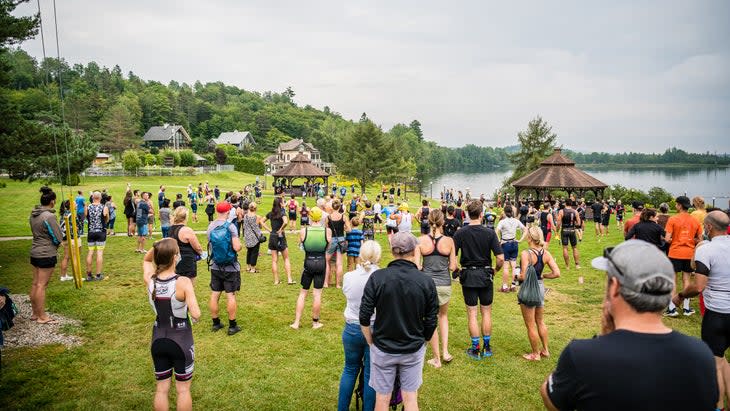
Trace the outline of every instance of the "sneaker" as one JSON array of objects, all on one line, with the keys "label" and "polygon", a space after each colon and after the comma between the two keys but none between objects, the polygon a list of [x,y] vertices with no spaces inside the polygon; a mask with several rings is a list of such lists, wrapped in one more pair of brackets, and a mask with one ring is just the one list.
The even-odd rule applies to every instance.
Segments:
[{"label": "sneaker", "polygon": [[64,282],[65,281],[69,281],[73,280],[73,277],[66,275],[60,277],[60,281]]},{"label": "sneaker", "polygon": [[100,281],[104,279],[104,275],[100,273],[101,274],[97,274],[95,279],[96,281]]},{"label": "sneaker", "polygon": [[236,325],[235,327],[229,327],[227,332],[229,336],[231,336],[241,331],[241,329],[240,327]]},{"label": "sneaker", "polygon": [[578,270],[582,269],[581,268],[581,266],[576,264],[575,268]]},{"label": "sneaker", "polygon": [[489,357],[493,356],[492,355],[492,353],[491,346],[484,346],[482,349],[481,354],[482,358]]},{"label": "sneaker", "polygon": [[481,360],[481,353],[479,348],[475,348],[471,347],[467,349],[466,348],[466,352],[467,356],[475,360]]},{"label": "sneaker", "polygon": [[671,309],[673,310],[666,310],[663,315],[667,317],[677,317],[679,314],[676,309]]},{"label": "sneaker", "polygon": [[90,282],[95,280],[95,279],[91,274],[87,274],[86,279],[85,277],[85,281]]},{"label": "sneaker", "polygon": [[508,287],[505,285],[501,287],[499,291],[505,293],[509,292],[510,291]]},{"label": "sneaker", "polygon": [[210,331],[215,332],[219,330],[225,328],[223,327],[225,326],[220,323],[216,324],[213,324]]},{"label": "sneaker", "polygon": [[689,309],[683,309],[683,315],[686,316],[690,316],[695,314],[695,311],[691,308]]}]

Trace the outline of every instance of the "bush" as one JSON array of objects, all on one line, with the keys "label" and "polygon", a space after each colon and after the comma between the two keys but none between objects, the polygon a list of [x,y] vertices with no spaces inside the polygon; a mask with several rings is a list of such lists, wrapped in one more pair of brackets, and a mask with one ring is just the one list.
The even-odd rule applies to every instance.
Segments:
[{"label": "bush", "polygon": [[80,178],[79,174],[75,173],[74,173],[70,175],[63,175],[62,180],[62,184],[69,186],[78,186],[80,183]]},{"label": "bush", "polygon": [[238,150],[235,146],[228,144],[220,144],[216,146],[216,152],[219,148],[220,149],[224,151],[227,157],[237,156],[241,156]]},{"label": "bush", "polygon": [[226,153],[223,149],[219,148],[215,148],[215,159],[217,164],[226,164],[227,159],[228,157]]},{"label": "bush", "polygon": [[180,157],[179,165],[182,167],[192,167],[196,165],[195,155],[194,154],[192,150],[183,150],[179,152],[179,159]]},{"label": "bush", "polygon": [[227,163],[228,164],[234,165],[234,170],[251,174],[258,175],[263,175],[265,170],[263,161],[259,159],[245,157],[239,156],[229,156]]},{"label": "bush", "polygon": [[201,156],[206,159],[208,164],[208,165],[212,165],[216,164],[216,160],[215,155],[211,153],[208,153]]},{"label": "bush", "polygon": [[144,161],[147,166],[152,166],[157,164],[157,157],[154,155],[150,153],[146,154],[145,155],[145,161]]},{"label": "bush", "polygon": [[653,206],[658,207],[662,202],[670,203],[674,199],[673,195],[666,190],[660,187],[653,187],[649,189],[647,194],[650,202]]},{"label": "bush", "polygon": [[142,162],[136,152],[132,150],[125,150],[122,155],[122,163],[124,170],[129,171],[134,171],[142,166]]},{"label": "bush", "polygon": [[170,150],[164,150],[159,153],[157,157],[158,161],[158,164],[163,165],[165,165],[165,159],[169,157],[173,157],[174,166],[180,166],[181,160],[181,158],[179,152]]},{"label": "bush", "polygon": [[154,147],[154,146],[150,148],[150,154],[155,155],[155,156],[159,154],[160,151],[158,147]]}]

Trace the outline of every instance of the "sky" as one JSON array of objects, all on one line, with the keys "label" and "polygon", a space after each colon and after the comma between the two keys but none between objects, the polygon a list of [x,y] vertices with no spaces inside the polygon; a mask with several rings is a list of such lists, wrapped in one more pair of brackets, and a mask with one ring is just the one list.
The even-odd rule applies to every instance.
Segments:
[{"label": "sky", "polygon": [[[358,119],[363,112],[386,130],[398,123],[420,120],[425,138],[450,147],[466,145],[501,146],[517,144],[517,134],[538,114],[552,126],[560,144],[573,150],[619,152],[628,151],[661,152],[670,145],[694,152],[730,152],[730,0],[672,1],[429,1],[233,1],[64,0],[56,2],[61,56],[72,64],[93,61],[109,67],[119,64],[125,74],[130,70],[145,80],[192,82],[222,82],[253,91],[282,91],[291,85],[298,105],[327,106],[347,118]],[[55,56],[52,0],[40,0],[48,53]],[[42,57],[40,36],[21,45],[35,57]],[[32,1],[17,8],[16,16],[37,12],[37,3]]]}]

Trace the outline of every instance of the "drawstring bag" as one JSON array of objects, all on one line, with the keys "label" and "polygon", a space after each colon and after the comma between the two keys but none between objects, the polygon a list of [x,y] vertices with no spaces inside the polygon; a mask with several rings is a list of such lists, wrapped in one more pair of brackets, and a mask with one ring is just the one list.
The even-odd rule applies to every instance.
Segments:
[{"label": "drawstring bag", "polygon": [[530,264],[527,269],[525,276],[525,280],[521,286],[517,295],[519,303],[529,307],[535,307],[542,304],[542,297],[536,271],[533,265]]}]

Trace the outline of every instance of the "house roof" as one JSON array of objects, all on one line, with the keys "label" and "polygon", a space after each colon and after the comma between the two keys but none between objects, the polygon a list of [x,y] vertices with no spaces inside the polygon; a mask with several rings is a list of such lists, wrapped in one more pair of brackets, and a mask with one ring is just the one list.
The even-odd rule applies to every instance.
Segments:
[{"label": "house roof", "polygon": [[222,132],[217,138],[211,139],[217,144],[227,144],[240,145],[247,142],[251,144],[255,143],[253,137],[250,132],[246,131],[238,132],[240,131],[236,130],[232,132]]},{"label": "house roof", "polygon": [[284,151],[288,151],[297,150],[300,145],[305,149],[312,151],[319,152],[312,144],[305,142],[301,139],[294,139],[287,142],[280,143],[277,150]]},{"label": "house roof", "polygon": [[513,182],[512,185],[516,188],[541,188],[548,189],[561,188],[596,189],[606,188],[607,184],[604,183],[581,170],[575,167],[575,162],[561,153],[561,149],[557,148],[552,155],[543,161],[538,169],[531,173]]},{"label": "house roof", "polygon": [[193,154],[195,161],[203,161],[207,162],[207,159],[203,157],[196,153],[193,153]]},{"label": "house roof", "polygon": [[264,161],[266,163],[272,163],[276,161],[277,161],[278,157],[276,154],[272,154],[265,158]]},{"label": "house roof", "polygon": [[304,154],[300,153],[292,159],[290,163],[282,169],[275,172],[272,175],[276,177],[326,177],[330,174],[312,164],[311,160]]},{"label": "house roof", "polygon": [[168,124],[161,126],[153,126],[147,131],[143,137],[143,141],[169,141],[176,132],[180,130],[187,141],[189,142],[192,140],[186,131],[181,125],[169,125]]},{"label": "house roof", "polygon": [[111,158],[111,155],[104,153],[97,153],[96,156],[96,158]]}]

